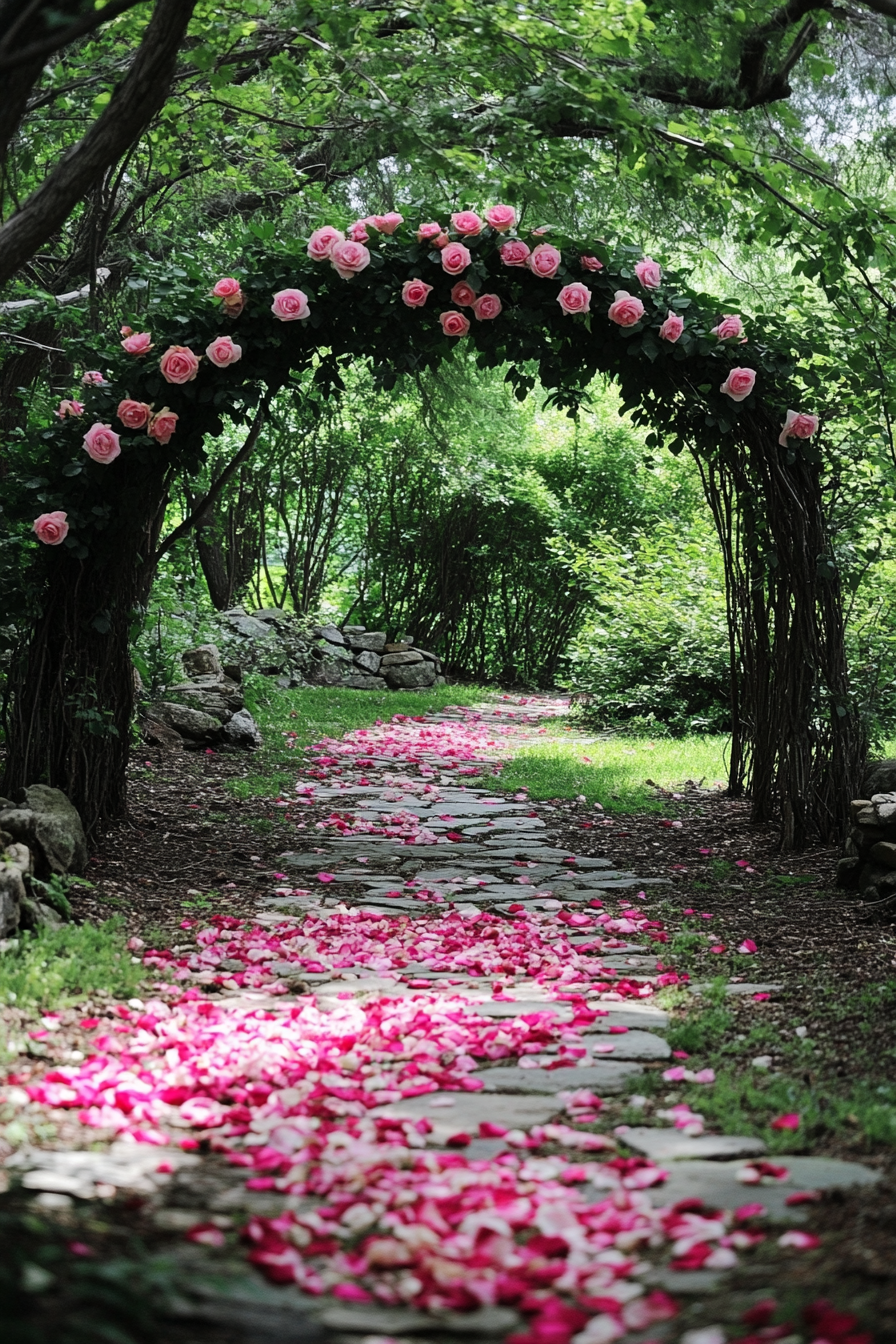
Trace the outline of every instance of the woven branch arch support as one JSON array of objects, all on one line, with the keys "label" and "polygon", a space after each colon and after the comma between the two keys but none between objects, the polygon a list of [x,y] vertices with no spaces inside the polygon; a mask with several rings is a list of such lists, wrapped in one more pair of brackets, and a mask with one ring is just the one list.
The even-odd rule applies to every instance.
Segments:
[{"label": "woven branch arch support", "polygon": [[[821,503],[817,408],[806,403],[812,396],[811,354],[767,319],[748,326],[629,245],[566,238],[557,230],[518,234],[512,208],[496,205],[481,217],[470,210],[454,213],[447,224],[406,225],[397,213],[356,222],[345,232],[328,225],[291,244],[274,244],[270,225],[250,231],[223,275],[201,275],[153,264],[129,279],[136,306],[128,327],[82,349],[85,382],[43,434],[44,470],[35,501],[50,593],[62,572],[88,568],[95,577],[130,551],[143,567],[172,480],[201,466],[207,438],[220,435],[226,422],[248,423],[263,400],[307,369],[323,396],[338,394],[346,365],[366,359],[384,388],[405,373],[437,366],[463,346],[474,346],[481,366],[502,367],[522,398],[540,381],[553,402],[574,412],[598,372],[614,379],[635,418],[653,429],[648,441],[696,455],[716,520],[728,570],[734,736],[730,784],[735,792],[750,785],[756,819],[779,818],[786,847],[838,830],[865,750],[848,695],[837,572],[819,563],[831,555]],[[141,538],[139,553],[121,539]]]}]

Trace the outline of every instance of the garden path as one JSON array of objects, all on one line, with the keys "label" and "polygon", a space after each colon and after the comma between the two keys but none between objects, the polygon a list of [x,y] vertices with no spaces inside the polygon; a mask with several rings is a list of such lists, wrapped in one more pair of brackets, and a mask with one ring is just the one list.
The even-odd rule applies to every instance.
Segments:
[{"label": "garden path", "polygon": [[[533,699],[403,719],[318,744],[301,769],[295,796],[277,800],[291,818],[324,801],[332,808],[313,846],[281,855],[282,871],[251,922],[228,917],[184,921],[184,944],[145,952],[146,965],[164,974],[148,999],[119,1006],[114,1021],[96,1021],[92,1055],[29,1085],[20,1099],[80,1116],[84,1151],[21,1150],[8,1161],[45,1208],[129,1190],[147,1197],[156,1227],[185,1236],[180,1253],[192,1277],[175,1309],[181,1320],[217,1323],[251,1343],[332,1338],[489,1336],[545,1344],[678,1339],[729,1319],[725,1274],[767,1238],[796,1255],[815,1243],[799,1225],[820,1189],[874,1182],[878,1174],[858,1164],[800,1155],[772,1164],[754,1137],[708,1133],[702,1117],[673,1094],[660,1126],[602,1124],[603,1098],[625,1096],[633,1115],[658,1080],[713,1086],[713,1074],[671,1059],[662,991],[689,988],[665,963],[650,900],[660,884],[558,844],[554,808],[490,791],[483,781],[536,724],[565,710],[562,701]],[[737,1300],[740,1311],[770,1296],[765,1279]],[[781,986],[737,984],[737,992],[768,996]],[[85,1151],[98,1132],[114,1140],[99,1151]],[[269,1282],[245,1269],[244,1250]]]}]

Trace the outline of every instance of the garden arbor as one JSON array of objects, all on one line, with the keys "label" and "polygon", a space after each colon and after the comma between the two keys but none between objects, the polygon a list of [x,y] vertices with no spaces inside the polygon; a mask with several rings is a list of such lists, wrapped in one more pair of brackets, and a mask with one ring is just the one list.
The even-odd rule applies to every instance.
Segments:
[{"label": "garden arbor", "polygon": [[827,535],[820,480],[819,404],[808,350],[796,351],[786,332],[775,339],[714,307],[629,246],[581,242],[542,229],[520,236],[512,208],[496,205],[481,216],[466,210],[417,226],[393,213],[357,222],[344,232],[329,225],[292,244],[272,243],[273,229],[250,231],[224,274],[206,276],[153,264],[129,280],[135,306],[121,332],[73,352],[86,365],[81,386],[43,433],[43,472],[33,488],[44,587],[43,609],[14,676],[5,791],[42,779],[69,792],[90,828],[122,812],[133,693],[128,632],[152,584],[165,508],[175,479],[201,466],[206,438],[220,434],[227,419],[251,426],[242,458],[262,431],[275,395],[306,370],[323,396],[338,394],[345,365],[364,358],[386,388],[403,373],[436,366],[463,343],[474,345],[482,366],[502,366],[521,397],[540,381],[555,402],[573,411],[597,373],[614,378],[635,418],[653,427],[649,441],[695,454],[725,554],[728,589],[733,735],[729,784],[734,793],[750,788],[755,820],[779,819],[784,847],[839,832],[864,758],[864,738],[848,692],[839,579]]}]

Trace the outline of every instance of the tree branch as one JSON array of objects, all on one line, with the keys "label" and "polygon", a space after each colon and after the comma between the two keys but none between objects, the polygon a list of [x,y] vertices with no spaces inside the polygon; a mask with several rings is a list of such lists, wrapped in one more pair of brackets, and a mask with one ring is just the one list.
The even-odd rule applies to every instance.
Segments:
[{"label": "tree branch", "polygon": [[12,43],[22,29],[27,27],[26,21],[34,9],[39,9],[40,5],[31,5],[7,31],[0,39],[0,72],[37,61],[43,63],[46,57],[68,45],[112,19],[148,0],[110,0],[101,10],[91,10],[69,26],[52,29],[47,37],[28,46],[15,48]]}]

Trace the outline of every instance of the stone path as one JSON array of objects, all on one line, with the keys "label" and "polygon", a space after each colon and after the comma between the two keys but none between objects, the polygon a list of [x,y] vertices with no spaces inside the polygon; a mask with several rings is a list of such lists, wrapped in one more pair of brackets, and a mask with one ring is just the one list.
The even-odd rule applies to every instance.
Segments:
[{"label": "stone path", "polygon": [[[254,928],[223,917],[189,929],[183,946],[147,952],[147,964],[167,973],[151,1002],[132,1001],[115,1026],[99,1022],[94,1057],[6,1097],[79,1112],[88,1145],[93,1125],[120,1136],[102,1152],[17,1151],[6,1164],[46,1210],[127,1190],[149,1197],[158,1228],[182,1233],[192,1285],[176,1308],[180,1317],[243,1328],[247,1343],[335,1336],[504,1336],[529,1324],[527,1340],[603,1344],[618,1338],[678,1339],[676,1302],[712,1294],[752,1240],[806,1217],[799,1193],[874,1182],[876,1174],[860,1165],[801,1157],[765,1165],[761,1140],[705,1133],[702,1118],[679,1105],[665,1126],[600,1130],[601,1097],[637,1095],[639,1079],[669,1066],[668,1017],[654,996],[678,978],[658,961],[648,896],[659,883],[567,851],[557,836],[553,809],[489,792],[481,780],[513,742],[564,706],[532,700],[516,706],[406,720],[320,744],[303,770],[296,797],[278,800],[296,820],[311,801],[333,808],[307,848],[282,855],[279,884],[261,904]],[[280,1286],[272,1286],[246,1268],[230,1230],[244,1224],[254,1263]]]}]

